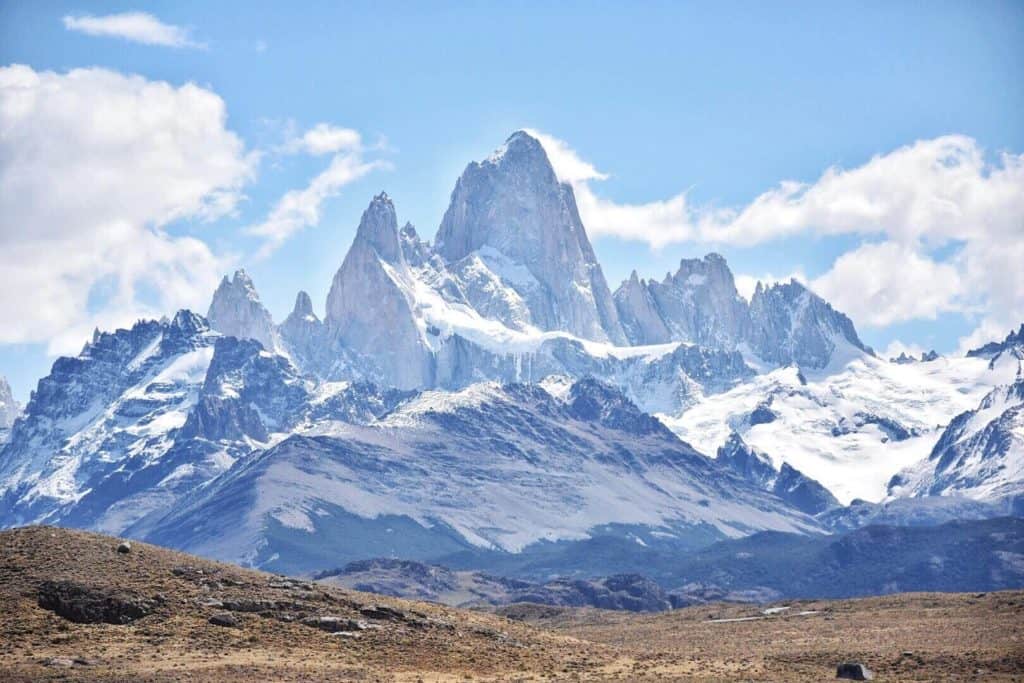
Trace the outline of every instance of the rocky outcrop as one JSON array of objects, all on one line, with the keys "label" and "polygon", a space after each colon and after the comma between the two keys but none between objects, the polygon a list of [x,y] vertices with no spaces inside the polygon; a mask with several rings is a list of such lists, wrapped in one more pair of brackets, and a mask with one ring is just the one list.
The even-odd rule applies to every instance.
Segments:
[{"label": "rocky outcrop", "polygon": [[160,605],[158,600],[148,599],[123,591],[90,587],[70,581],[45,581],[39,586],[37,605],[73,622],[87,624],[105,623],[119,625],[128,624],[153,612]]},{"label": "rocky outcrop", "polygon": [[749,316],[746,303],[737,292],[732,274],[722,256],[712,253],[701,259],[682,259],[676,273],[660,283],[650,282],[650,290],[673,339],[718,348],[733,348],[748,336]]},{"label": "rocky outcrop", "polygon": [[634,269],[629,279],[622,283],[613,296],[620,319],[626,335],[630,343],[640,345],[665,343],[672,340],[672,334],[665,322],[650,287],[648,282],[639,278]]}]

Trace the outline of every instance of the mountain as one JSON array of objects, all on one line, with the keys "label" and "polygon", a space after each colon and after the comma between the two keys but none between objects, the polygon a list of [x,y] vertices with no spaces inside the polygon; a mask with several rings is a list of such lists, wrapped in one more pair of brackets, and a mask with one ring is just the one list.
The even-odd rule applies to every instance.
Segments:
[{"label": "mountain", "polygon": [[973,408],[992,387],[1012,380],[1017,371],[1017,361],[992,364],[985,359],[942,357],[931,362],[897,365],[860,352],[845,363],[822,369],[788,367],[766,369],[723,391],[704,394],[678,411],[661,415],[666,425],[701,452],[712,454],[727,441],[735,430],[747,444],[771,458],[777,470],[784,462],[825,486],[844,505],[855,499],[879,501],[889,496],[888,482],[896,473],[927,458],[945,428],[959,413]]},{"label": "mountain", "polygon": [[962,496],[977,500],[994,502],[1019,497],[1024,501],[1024,373],[1023,369],[1012,384],[998,387],[985,396],[975,409],[963,412],[950,422],[927,458],[893,477],[889,484],[890,494],[897,496]]},{"label": "mountain", "polygon": [[816,369],[826,368],[837,352],[843,357],[859,352],[871,354],[871,350],[860,341],[852,321],[796,280],[765,287],[759,282],[750,301],[750,347],[762,360],[779,365],[793,364]]},{"label": "mountain", "polygon": [[728,468],[740,476],[763,489],[772,493],[793,507],[811,515],[816,515],[839,506],[839,502],[826,488],[816,481],[804,475],[786,462],[782,462],[780,469],[776,470],[768,457],[749,447],[738,433],[732,432],[728,440],[717,452],[716,462]]},{"label": "mountain", "polygon": [[631,344],[656,344],[671,341],[684,341],[716,348],[734,348],[748,337],[750,321],[746,303],[737,292],[732,274],[722,256],[712,253],[701,259],[682,259],[675,275],[667,275],[662,283],[637,280],[635,273],[615,293],[615,301]]},{"label": "mountain", "polygon": [[635,273],[616,290],[614,299],[627,336],[631,344],[658,344],[673,341],[684,341],[712,348],[734,349],[744,344],[763,362],[776,366],[795,365],[810,369],[824,369],[835,357],[842,362],[856,355],[873,353],[859,338],[851,320],[797,281],[766,286],[759,282],[749,305],[738,293],[733,276],[722,256],[712,253],[701,259],[683,259],[676,274],[667,274],[662,282],[640,280]]},{"label": "mountain", "polygon": [[[255,565],[300,571],[368,557],[398,555],[469,569],[503,568],[538,578],[627,574],[643,569],[637,547],[673,555],[768,528],[807,533],[917,515],[882,500],[891,496],[952,494],[993,501],[994,509],[1010,512],[1024,476],[1019,455],[1020,333],[961,358],[925,356],[929,362],[885,362],[861,342],[851,320],[798,282],[757,287],[749,303],[738,294],[732,272],[719,254],[685,260],[659,283],[632,276],[611,295],[567,185],[559,182],[539,141],[520,131],[486,161],[470,163],[457,183],[434,244],[424,241],[383,191],[364,210],[351,246],[333,278],[321,319],[307,293],[298,292],[292,312],[276,326],[244,270],[224,278],[212,296],[208,320],[190,312],[95,336],[76,358],[58,358],[0,447],[0,526],[50,522],[132,535]],[[982,514],[970,505],[920,513],[922,518]],[[834,504],[860,499],[880,507],[833,513]]]},{"label": "mountain", "polygon": [[225,276],[215,291],[206,317],[212,329],[226,335],[241,338],[256,339],[266,350],[276,350],[279,346],[277,332],[269,312],[262,304],[251,279],[244,270],[237,270],[230,280]]},{"label": "mountain", "polygon": [[397,597],[423,599],[466,608],[527,603],[560,606],[583,606],[632,611],[662,611],[697,603],[722,600],[764,602],[786,599],[838,598],[912,591],[987,590],[1020,589],[1024,584],[1024,568],[1018,560],[1024,550],[1024,520],[1007,517],[910,527],[877,524],[831,536],[762,532],[740,539],[721,541],[670,559],[654,550],[637,547],[634,552],[646,560],[647,570],[657,581],[635,573],[593,578],[556,578],[541,581],[507,577],[479,571],[455,570],[440,565],[384,558],[356,562],[315,575],[321,583]]},{"label": "mountain", "polygon": [[977,357],[993,359],[1003,353],[1012,354],[1019,359],[1024,358],[1024,324],[1022,324],[1019,330],[1010,332],[1004,340],[1000,342],[993,341],[967,352],[967,357]]},{"label": "mountain", "polygon": [[1024,555],[1024,518],[1003,518],[974,521],[955,521],[935,526],[910,527],[870,526],[835,536],[798,535],[768,532],[721,542],[678,559],[674,565],[654,566],[661,571],[653,575],[662,585],[679,586],[679,593],[712,587],[724,591],[752,591],[775,598],[839,598],[913,591],[986,591],[1024,587],[1024,566],[1019,559]]},{"label": "mountain", "polygon": [[491,556],[524,558],[568,550],[598,535],[611,535],[645,547],[689,547],[766,528],[805,533],[819,528],[812,520],[771,495],[734,476],[688,446],[615,389],[593,380],[581,380],[555,395],[537,385],[478,384],[458,392],[424,392],[365,425],[326,417],[311,421],[284,440],[241,461],[173,510],[147,537],[154,541],[212,557],[290,572],[302,572],[369,557],[396,555],[409,559],[430,561],[461,553],[465,562]]},{"label": "mountain", "polygon": [[131,526],[140,534],[150,516],[163,516],[183,494],[207,483],[253,447],[276,438],[273,434],[291,429],[308,400],[305,385],[286,358],[265,352],[259,342],[218,335],[201,317],[183,310],[171,320],[141,321],[128,330],[97,334],[77,358],[59,358],[49,376],[42,379],[0,455],[0,496],[4,526],[45,522],[123,533]]},{"label": "mountain", "polygon": [[429,387],[434,384],[431,349],[425,337],[429,333],[414,313],[416,281],[410,271],[399,242],[397,220],[394,205],[385,192],[376,196],[363,214],[353,243],[333,281],[328,295],[325,321],[331,335],[340,344],[372,360],[386,383],[401,388]]},{"label": "mountain", "polygon": [[436,238],[436,251],[451,265],[476,255],[505,281],[521,298],[529,311],[529,323],[544,331],[563,330],[580,338],[621,344],[626,342],[612,297],[580,218],[572,189],[567,183],[560,183],[540,142],[523,130],[512,134],[502,147],[485,161],[469,163],[456,185]]},{"label": "mountain", "polygon": [[22,411],[22,407],[14,398],[10,386],[5,377],[0,376],[0,445],[6,442],[9,432],[15,421]]}]

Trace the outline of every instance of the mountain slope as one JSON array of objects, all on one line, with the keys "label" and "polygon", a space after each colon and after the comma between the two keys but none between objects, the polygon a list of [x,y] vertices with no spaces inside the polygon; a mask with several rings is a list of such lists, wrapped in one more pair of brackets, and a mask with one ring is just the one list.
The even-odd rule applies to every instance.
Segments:
[{"label": "mountain slope", "polygon": [[657,420],[641,412],[619,392],[594,381],[580,381],[559,399],[538,386],[479,384],[457,393],[426,392],[365,427],[331,420],[310,423],[300,433],[238,464],[161,522],[148,537],[159,542],[219,558],[293,571],[335,566],[349,560],[394,554],[413,559],[432,559],[463,551],[518,553],[541,542],[584,541],[600,528],[617,525],[631,542],[649,544],[681,543],[695,533],[701,538],[736,536],[767,528],[801,532],[817,530],[816,524],[778,499],[726,472],[679,440]]},{"label": "mountain slope", "polygon": [[890,494],[898,496],[962,496],[974,499],[993,502],[1024,495],[1024,377],[1019,375],[1013,384],[998,387],[985,396],[976,409],[960,413],[945,429],[927,459],[894,476],[889,485]]},{"label": "mountain slope", "polygon": [[763,372],[725,392],[702,396],[678,413],[661,415],[667,425],[699,450],[710,455],[726,442],[732,430],[738,432],[745,442],[772,458],[775,469],[786,463],[821,483],[844,504],[854,499],[878,501],[886,497],[888,480],[896,473],[927,458],[945,426],[960,412],[973,407],[990,388],[1016,376],[1016,362],[999,362],[993,367],[982,358],[940,358],[932,362],[900,365],[859,353],[844,363],[832,362],[831,367],[820,370],[785,368]]},{"label": "mountain slope", "polygon": [[9,526],[43,521],[120,533],[131,527],[140,535],[150,516],[163,516],[179,497],[203,485],[253,448],[267,445],[292,429],[309,402],[308,387],[286,358],[266,352],[258,341],[217,335],[200,316],[182,310],[172,321],[142,321],[130,329],[96,336],[79,357],[58,359],[50,376],[41,380],[28,408],[0,453],[0,495],[4,504],[0,525]]},{"label": "mountain slope", "polygon": [[772,493],[795,508],[811,515],[815,515],[839,506],[838,502],[832,494],[818,482],[806,476],[784,461],[777,472],[768,457],[749,447],[738,433],[733,432],[725,444],[718,449],[716,461],[757,486]]}]

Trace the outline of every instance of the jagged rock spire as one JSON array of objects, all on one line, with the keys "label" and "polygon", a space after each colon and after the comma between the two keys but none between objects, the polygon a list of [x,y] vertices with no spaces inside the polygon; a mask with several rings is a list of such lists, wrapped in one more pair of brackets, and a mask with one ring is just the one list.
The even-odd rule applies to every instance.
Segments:
[{"label": "jagged rock spire", "polygon": [[385,191],[375,196],[363,214],[356,235],[356,241],[364,243],[374,249],[381,258],[390,263],[397,263],[403,258],[399,239],[396,212],[392,201]]},{"label": "jagged rock spire", "polygon": [[224,277],[214,294],[207,315],[211,328],[228,336],[253,339],[260,342],[265,349],[272,350],[278,346],[277,334],[270,314],[262,304],[252,280],[244,270],[240,269],[234,272],[233,278]]}]

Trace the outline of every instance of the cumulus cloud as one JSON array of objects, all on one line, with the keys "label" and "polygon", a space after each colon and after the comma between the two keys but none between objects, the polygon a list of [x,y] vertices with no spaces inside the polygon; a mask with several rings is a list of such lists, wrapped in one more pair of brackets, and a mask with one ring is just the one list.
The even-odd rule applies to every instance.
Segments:
[{"label": "cumulus cloud", "polygon": [[300,136],[296,135],[291,137],[285,144],[285,151],[292,152],[303,152],[314,155],[321,155],[343,151],[357,151],[362,149],[362,141],[360,133],[353,129],[339,127],[326,123],[319,123]]},{"label": "cumulus cloud", "polygon": [[898,358],[902,353],[912,357],[919,358],[927,351],[921,346],[913,343],[906,343],[898,339],[890,342],[886,348],[879,353],[879,356],[884,359]]},{"label": "cumulus cloud", "polygon": [[881,243],[867,243],[838,258],[831,270],[811,284],[861,324],[882,326],[902,320],[933,318],[946,311],[959,311],[979,318],[978,338],[1024,320],[1024,281],[1017,266],[1024,250],[1024,155],[1005,153],[990,158],[970,136],[948,135],[907,145],[851,169],[829,168],[814,182],[784,181],[740,207],[690,206],[685,191],[667,199],[640,204],[618,203],[599,196],[592,185],[608,176],[583,161],[565,142],[541,133],[540,138],[559,177],[573,186],[583,221],[592,235],[643,241],[656,248],[679,242],[699,242],[748,246],[797,235],[857,235]]},{"label": "cumulus cloud", "polygon": [[810,284],[816,292],[862,325],[883,327],[895,322],[914,319],[935,319],[940,313],[966,310],[967,302],[963,301],[965,290],[958,270],[953,264],[936,262],[907,246],[894,242],[864,244],[840,256],[829,271]]},{"label": "cumulus cloud", "polygon": [[340,192],[342,188],[376,169],[389,168],[389,163],[380,160],[364,161],[364,148],[360,134],[354,130],[320,123],[300,136],[292,136],[284,146],[285,151],[292,152],[302,151],[312,155],[334,154],[327,168],[313,178],[306,187],[287,192],[275,205],[262,223],[248,227],[245,232],[264,238],[264,242],[256,254],[257,259],[265,258],[271,254],[293,235],[305,228],[318,224],[323,203]]},{"label": "cumulus cloud", "polygon": [[126,12],[101,16],[86,15],[76,16],[68,15],[63,17],[63,23],[66,29],[93,36],[108,37],[115,37],[144,44],[181,48],[203,48],[203,45],[192,40],[187,29],[162,22],[153,15],[142,12]]},{"label": "cumulus cloud", "polygon": [[18,65],[0,68],[0,216],[0,266],[7,295],[0,297],[0,343],[47,342],[52,353],[75,352],[95,325],[107,329],[184,307],[202,309],[227,263],[198,238],[175,235],[168,225],[180,219],[211,220],[234,211],[242,196],[243,185],[251,179],[257,159],[226,126],[226,105],[215,93],[192,84],[177,86],[102,69],[77,69],[63,74]]}]

